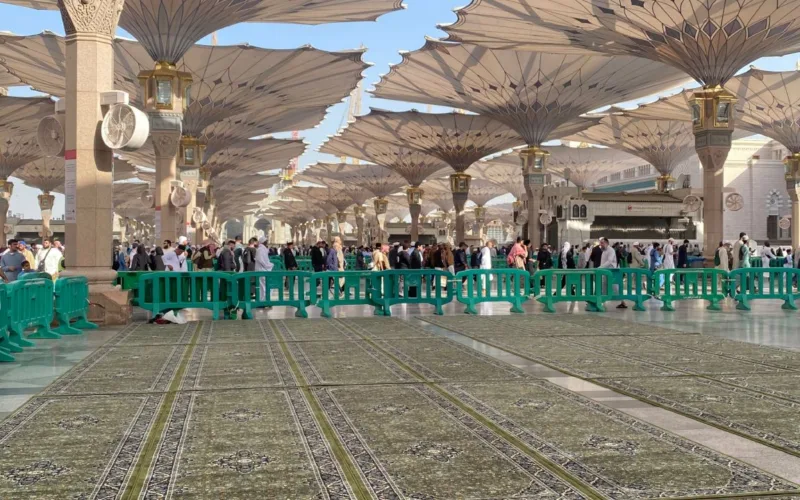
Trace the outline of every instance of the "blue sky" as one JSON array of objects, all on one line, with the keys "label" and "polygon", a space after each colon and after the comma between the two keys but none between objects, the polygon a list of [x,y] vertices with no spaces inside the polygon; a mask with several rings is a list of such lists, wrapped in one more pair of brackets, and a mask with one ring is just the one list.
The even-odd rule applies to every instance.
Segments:
[{"label": "blue sky", "polygon": [[[374,65],[365,72],[365,88],[369,89],[388,70],[389,65],[400,61],[399,50],[418,50],[424,43],[425,36],[440,37],[445,34],[436,28],[437,24],[454,22],[456,17],[452,10],[465,4],[469,0],[406,0],[407,9],[385,15],[374,23],[358,23],[305,26],[278,24],[241,24],[218,31],[218,43],[222,45],[246,43],[267,48],[289,48],[309,44],[323,50],[340,50],[357,48],[364,44],[368,50],[364,59]],[[47,30],[63,34],[63,26],[58,12],[39,11],[0,4],[0,31],[8,31],[18,34],[32,34]],[[301,159],[301,167],[322,159],[334,159],[313,151],[330,135],[335,133],[342,124],[347,104],[338,104],[331,109],[326,119],[318,128],[301,132],[301,136],[310,144],[309,151]],[[36,196],[39,192],[16,182],[15,193],[11,201],[11,210],[29,217],[40,217]],[[756,64],[763,69],[780,70],[794,69],[797,56],[759,60]],[[370,106],[401,110],[416,107],[409,104],[373,99],[365,94],[363,106],[364,114]],[[63,197],[57,196],[54,217],[63,216]],[[14,88],[11,95],[30,95],[29,91]],[[120,29],[119,34],[127,37],[131,36]],[[200,43],[210,43],[208,37]],[[415,106],[423,111],[424,106]]]}]

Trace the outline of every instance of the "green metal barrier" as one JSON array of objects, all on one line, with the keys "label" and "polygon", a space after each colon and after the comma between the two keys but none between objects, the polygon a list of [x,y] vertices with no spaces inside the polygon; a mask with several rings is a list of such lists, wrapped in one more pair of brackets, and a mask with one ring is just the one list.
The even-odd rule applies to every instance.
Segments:
[{"label": "green metal barrier", "polygon": [[538,271],[534,276],[534,286],[538,286],[542,279],[544,283],[544,290],[537,300],[544,304],[546,312],[556,313],[554,304],[560,302],[587,302],[587,311],[596,312],[605,312],[604,304],[612,295],[611,289],[613,282],[613,276],[610,270],[604,269],[575,270],[549,269]]},{"label": "green metal barrier", "polygon": [[492,258],[492,269],[508,269],[509,267],[507,260],[505,257],[498,257],[496,258]]},{"label": "green metal barrier", "polygon": [[331,308],[340,306],[357,305],[375,305],[372,299],[374,285],[373,281],[378,273],[367,271],[345,271],[343,272],[328,272],[314,273],[312,277],[312,287],[311,294],[314,298],[313,303],[322,310],[321,315],[326,318],[332,318]]},{"label": "green metal barrier", "polygon": [[[296,317],[307,318],[308,314],[305,308],[311,304],[311,293],[309,289],[312,279],[312,274],[305,272],[273,272],[253,272],[237,274],[229,277],[230,283],[233,289],[230,294],[231,306],[234,310],[242,310],[242,319],[253,319],[252,309],[279,306],[296,307]],[[264,290],[260,289],[263,284]]]},{"label": "green metal barrier", "polygon": [[273,271],[282,272],[286,271],[286,269],[282,257],[277,256],[273,256],[269,258],[270,262],[274,265]]},{"label": "green metal barrier", "polygon": [[29,272],[20,276],[19,279],[20,280],[47,279],[52,281],[53,279],[52,275],[44,272]]},{"label": "green metal barrier", "polygon": [[[59,325],[54,331],[62,335],[73,334],[81,334],[83,330],[98,329],[97,325],[88,321],[87,315],[89,304],[89,294],[88,279],[84,277],[67,277],[58,279],[55,283],[54,312]],[[71,323],[72,319],[77,321]]]},{"label": "green metal barrier", "polygon": [[794,293],[793,283],[800,278],[800,270],[791,268],[762,268],[760,269],[738,269],[729,273],[728,291],[730,296],[737,301],[737,309],[750,311],[750,301],[764,299],[783,300],[782,310],[798,310],[795,301],[800,297],[800,293]]},{"label": "green metal barrier", "polygon": [[651,271],[641,268],[624,268],[620,269],[612,269],[613,279],[612,294],[608,300],[613,301],[631,301],[635,303],[633,309],[636,311],[645,311],[644,302],[650,299],[652,295],[650,294],[652,274]]},{"label": "green metal barrier", "polygon": [[138,306],[139,288],[139,277],[145,273],[143,272],[122,271],[124,272],[117,272],[117,278],[113,285],[119,285],[122,291],[131,291],[131,304],[134,306]]},{"label": "green metal barrier", "polygon": [[230,275],[225,273],[211,272],[179,273],[173,272],[152,272],[144,273],[139,280],[139,306],[155,315],[166,311],[190,308],[195,308],[211,310],[215,320],[220,319],[220,313],[227,315],[227,309],[230,303],[229,279]]},{"label": "green metal barrier", "polygon": [[674,311],[673,302],[683,300],[708,300],[710,304],[707,309],[717,311],[721,309],[720,303],[727,297],[727,288],[728,272],[717,269],[664,269],[656,271],[653,276],[652,285],[652,296],[663,301],[662,311]]},{"label": "green metal barrier", "polygon": [[530,294],[530,289],[529,285],[530,275],[527,271],[516,269],[493,269],[491,270],[468,270],[458,273],[454,281],[457,300],[467,306],[465,313],[470,314],[479,314],[476,307],[478,303],[495,302],[508,302],[512,304],[511,313],[523,313],[522,304],[527,301]]},{"label": "green metal barrier", "polygon": [[58,339],[62,336],[49,329],[53,318],[53,279],[30,279],[17,281],[6,286],[6,290],[8,298],[9,329],[11,342],[21,347],[33,347],[35,344],[24,337],[24,332],[29,329],[36,328],[35,333],[28,335],[29,339]]},{"label": "green metal barrier", "polygon": [[391,306],[401,304],[429,304],[435,306],[435,314],[443,316],[443,305],[452,302],[454,298],[453,289],[450,282],[454,275],[446,271],[432,270],[387,270],[376,274],[374,282],[372,299],[376,307],[375,315],[391,316]]},{"label": "green metal barrier", "polygon": [[22,352],[22,348],[15,344],[10,341],[8,307],[9,309],[9,298],[7,294],[6,285],[0,282],[0,362],[11,362],[16,361],[11,352]]},{"label": "green metal barrier", "polygon": [[750,264],[751,268],[762,268],[763,266],[763,261],[761,257],[750,257]]},{"label": "green metal barrier", "polygon": [[778,258],[771,259],[770,262],[770,266],[771,268],[775,268],[784,267],[787,262],[787,258],[785,257],[776,257]]}]

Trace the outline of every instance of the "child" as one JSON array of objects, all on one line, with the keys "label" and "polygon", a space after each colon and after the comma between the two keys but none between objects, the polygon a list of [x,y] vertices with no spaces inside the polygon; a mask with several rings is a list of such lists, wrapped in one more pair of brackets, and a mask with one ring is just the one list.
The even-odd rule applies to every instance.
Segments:
[{"label": "child", "polygon": [[26,274],[28,274],[32,272],[30,264],[28,261],[24,261],[21,265],[21,270],[18,275],[18,279],[25,275]]}]

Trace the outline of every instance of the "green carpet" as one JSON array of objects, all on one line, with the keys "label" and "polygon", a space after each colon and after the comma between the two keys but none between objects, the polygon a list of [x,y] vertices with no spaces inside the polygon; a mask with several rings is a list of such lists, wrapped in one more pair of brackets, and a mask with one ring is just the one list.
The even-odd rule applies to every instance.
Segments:
[{"label": "green carpet", "polygon": [[[394,318],[209,322],[182,327],[134,325],[119,334],[0,424],[0,499],[164,498],[367,499],[623,499],[800,494],[797,486],[592,401],[451,340],[432,335],[418,326]],[[560,355],[563,364],[591,350],[565,339],[514,335],[502,340],[523,339],[551,346],[542,356]],[[599,369],[609,375],[633,369],[650,375],[643,381],[670,381],[653,375],[658,365],[603,353],[597,356],[610,361]],[[610,375],[609,384],[630,381]],[[668,385],[659,391],[676,399]],[[789,415],[775,413],[774,424]]]},{"label": "green carpet", "polygon": [[[800,352],[739,342],[701,335],[596,336],[542,337],[519,334],[487,336],[473,333],[474,329],[461,329],[461,333],[496,347],[576,376],[591,380],[649,403],[657,405],[793,454],[800,455]],[[447,318],[425,319],[454,331],[460,324]]]},{"label": "green carpet", "polygon": [[464,333],[477,338],[491,338],[512,335],[527,335],[541,337],[568,336],[625,335],[688,335],[684,332],[644,324],[634,323],[596,315],[579,315],[561,314],[559,315],[522,315],[500,316],[422,316],[418,319],[455,331]]}]

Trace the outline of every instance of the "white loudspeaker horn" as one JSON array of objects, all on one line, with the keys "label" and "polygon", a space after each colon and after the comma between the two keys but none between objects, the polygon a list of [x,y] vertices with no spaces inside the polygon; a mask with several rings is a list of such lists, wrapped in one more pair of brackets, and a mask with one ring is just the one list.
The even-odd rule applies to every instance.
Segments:
[{"label": "white loudspeaker horn", "polygon": [[106,146],[112,149],[131,152],[139,149],[144,145],[150,134],[149,118],[143,111],[126,104],[114,104],[105,116],[101,128],[101,135]]},{"label": "white loudspeaker horn", "polygon": [[171,203],[176,207],[181,208],[187,207],[192,201],[192,196],[190,192],[181,185],[175,184],[173,188],[170,198]]},{"label": "white loudspeaker horn", "polygon": [[154,208],[154,197],[149,189],[144,191],[140,197],[140,199],[145,208]]},{"label": "white loudspeaker horn", "polygon": [[56,116],[48,116],[39,121],[37,132],[37,142],[44,155],[48,157],[56,157],[64,155],[65,147],[65,137],[63,128],[60,122]]}]

